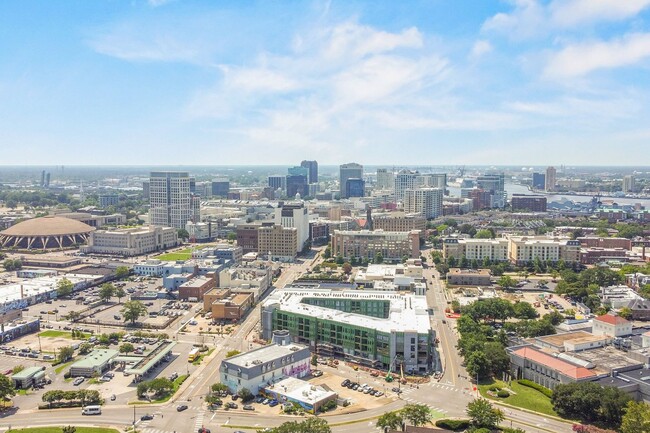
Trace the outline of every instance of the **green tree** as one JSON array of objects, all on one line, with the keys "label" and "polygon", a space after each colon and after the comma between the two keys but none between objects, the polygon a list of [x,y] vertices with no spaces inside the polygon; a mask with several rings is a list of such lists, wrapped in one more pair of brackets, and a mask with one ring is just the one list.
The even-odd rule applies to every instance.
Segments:
[{"label": "green tree", "polygon": [[129,268],[126,266],[119,266],[116,268],[116,272],[115,274],[117,279],[123,279],[129,276],[130,272]]},{"label": "green tree", "polygon": [[430,422],[432,418],[431,412],[428,406],[421,404],[406,404],[400,412],[401,416],[412,425],[417,427],[418,426],[424,425]]},{"label": "green tree", "polygon": [[279,426],[271,429],[258,430],[258,433],[331,433],[331,429],[325,419],[321,418],[309,418],[303,421],[291,421],[285,422]]},{"label": "green tree", "polygon": [[[186,229],[182,228],[181,228],[177,230],[178,238],[181,239],[186,240],[190,238],[190,234],[189,233]],[[235,235],[235,240],[236,238],[236,233]]]},{"label": "green tree", "polygon": [[318,358],[316,354],[313,354],[311,358],[311,365],[315,366],[319,365],[317,363],[317,358]]},{"label": "green tree", "polygon": [[350,275],[350,274],[352,270],[352,266],[349,262],[345,262],[342,266],[343,271],[346,275]]},{"label": "green tree", "polygon": [[500,342],[494,341],[486,342],[484,346],[483,352],[489,361],[489,368],[492,375],[499,377],[504,372],[508,371],[510,366],[510,359],[504,347]]},{"label": "green tree", "polygon": [[123,308],[121,310],[125,321],[129,321],[133,324],[135,324],[139,318],[147,313],[147,309],[145,305],[139,301],[136,300],[132,301],[128,301],[123,304]]},{"label": "green tree", "polygon": [[227,352],[225,358],[230,358],[235,356],[241,353],[240,351],[234,349]]},{"label": "green tree", "polygon": [[241,398],[243,403],[247,403],[253,400],[255,397],[252,393],[248,388],[242,388],[238,393],[239,397]]},{"label": "green tree", "polygon": [[577,383],[560,384],[555,387],[551,400],[555,411],[563,417],[578,419],[589,423],[598,422],[609,427],[618,427],[621,422],[625,408],[630,398],[625,392],[613,387],[604,387],[592,382],[575,382]]},{"label": "green tree", "polygon": [[514,317],[520,319],[534,319],[538,317],[538,313],[532,305],[527,302],[519,302],[513,305],[514,313]]},{"label": "green tree", "polygon": [[60,297],[64,297],[69,296],[72,292],[74,287],[72,282],[66,278],[65,277],[63,278],[57,282],[57,295]]},{"label": "green tree", "polygon": [[67,320],[73,322],[77,320],[81,317],[81,313],[77,311],[70,311],[66,316]]},{"label": "green tree", "polygon": [[389,411],[380,416],[377,421],[376,426],[382,429],[388,428],[390,430],[400,430],[403,422],[403,418],[400,412],[393,411]]},{"label": "green tree", "polygon": [[491,239],[495,237],[494,232],[493,230],[489,229],[481,229],[476,232],[474,238],[479,239]]},{"label": "green tree", "polygon": [[127,354],[134,351],[135,350],[134,345],[128,342],[125,342],[119,346],[119,352]]},{"label": "green tree", "polygon": [[497,280],[497,284],[505,290],[515,287],[517,283],[512,277],[505,275],[503,276],[502,276]]},{"label": "green tree", "polygon": [[66,426],[62,427],[62,433],[76,433],[76,427],[68,425],[69,426]]},{"label": "green tree", "polygon": [[78,350],[80,355],[85,355],[89,353],[93,350],[93,346],[89,343],[85,342],[81,344],[80,345]]},{"label": "green tree", "polygon": [[345,261],[343,257],[340,255],[339,254],[336,258],[336,264],[341,265],[343,265]]},{"label": "green tree", "polygon": [[231,232],[227,234],[227,240],[232,241],[238,240],[237,239],[237,234],[235,232]]},{"label": "green tree", "polygon": [[10,397],[14,396],[16,393],[14,388],[13,381],[7,376],[0,374],[0,402],[3,402]]},{"label": "green tree", "polygon": [[173,382],[167,378],[159,377],[152,380],[148,382],[148,387],[149,391],[153,392],[155,396],[161,396],[166,394],[173,390]]},{"label": "green tree", "polygon": [[99,295],[100,299],[105,303],[108,302],[115,292],[115,287],[110,283],[103,283],[100,288]]},{"label": "green tree", "polygon": [[331,247],[328,245],[325,249],[323,253],[323,255],[324,259],[328,259],[331,258],[332,254],[331,253]]},{"label": "green tree", "polygon": [[465,359],[466,368],[467,372],[470,376],[474,378],[478,377],[479,380],[481,380],[489,377],[491,370],[490,361],[484,351],[474,351],[469,353]]},{"label": "green tree", "polygon": [[374,263],[377,264],[379,264],[383,263],[384,259],[383,255],[381,252],[377,252],[375,255],[374,259]]},{"label": "green tree", "polygon": [[211,386],[212,393],[213,392],[223,392],[228,390],[228,387],[224,384],[220,383],[216,383]]},{"label": "green tree", "polygon": [[650,406],[644,402],[629,401],[625,409],[625,414],[623,415],[620,430],[621,433],[646,433],[650,432]]},{"label": "green tree", "polygon": [[71,346],[66,346],[59,349],[58,358],[59,362],[63,363],[71,359],[74,354],[74,350]]},{"label": "green tree", "polygon": [[496,427],[505,419],[502,411],[493,407],[492,404],[485,399],[479,398],[468,403],[466,411],[467,414],[470,418],[472,424],[477,427],[490,428],[490,429]]},{"label": "green tree", "polygon": [[632,319],[632,314],[633,316],[632,310],[628,307],[623,307],[619,310],[618,315],[621,317],[628,320]]},{"label": "green tree", "polygon": [[118,298],[118,303],[121,303],[121,299],[126,296],[126,292],[122,287],[118,287],[115,289],[114,296]]}]

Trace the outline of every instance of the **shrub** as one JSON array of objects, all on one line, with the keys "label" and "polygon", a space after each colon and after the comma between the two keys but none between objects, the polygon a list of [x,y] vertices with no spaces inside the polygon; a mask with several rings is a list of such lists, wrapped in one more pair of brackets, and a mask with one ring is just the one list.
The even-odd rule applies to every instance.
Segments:
[{"label": "shrub", "polygon": [[501,390],[499,387],[494,386],[489,388],[489,391],[493,392],[497,392]]},{"label": "shrub", "polygon": [[510,396],[510,394],[509,392],[504,390],[501,390],[497,392],[497,397],[502,398],[506,398]]},{"label": "shrub", "polygon": [[467,429],[470,425],[470,421],[463,419],[458,420],[454,419],[440,419],[435,422],[435,425],[440,428],[455,431],[462,431]]},{"label": "shrub", "polygon": [[540,392],[546,396],[550,398],[552,397],[553,393],[554,392],[550,389],[540,385],[532,381],[524,379],[521,379],[517,381],[520,385],[526,386],[534,389]]}]

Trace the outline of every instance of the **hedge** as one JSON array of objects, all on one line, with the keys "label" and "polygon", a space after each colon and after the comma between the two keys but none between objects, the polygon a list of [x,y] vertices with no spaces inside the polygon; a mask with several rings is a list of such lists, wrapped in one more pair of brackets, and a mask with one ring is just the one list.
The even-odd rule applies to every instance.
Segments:
[{"label": "hedge", "polygon": [[509,392],[504,390],[501,390],[497,392],[497,397],[502,398],[506,398],[510,396],[510,394]]},{"label": "hedge", "polygon": [[532,381],[524,379],[521,379],[517,381],[520,385],[526,386],[534,389],[540,392],[546,396],[550,398],[552,398],[553,392],[551,389],[547,388],[536,383]]},{"label": "hedge", "polygon": [[470,421],[463,419],[440,419],[435,422],[436,427],[454,431],[462,431],[467,429],[470,425]]}]

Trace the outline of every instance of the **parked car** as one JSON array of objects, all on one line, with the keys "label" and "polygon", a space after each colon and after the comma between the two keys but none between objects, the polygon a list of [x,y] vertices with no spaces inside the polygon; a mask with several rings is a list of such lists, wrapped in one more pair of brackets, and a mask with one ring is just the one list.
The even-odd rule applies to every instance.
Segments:
[{"label": "parked car", "polygon": [[243,408],[244,410],[253,411],[256,409],[251,405],[244,405]]},{"label": "parked car", "polygon": [[268,407],[273,407],[278,405],[280,403],[276,400],[271,400],[273,401],[270,401],[268,405],[270,406]]},{"label": "parked car", "polygon": [[227,403],[226,403],[225,407],[231,409],[237,409],[238,407],[237,403],[229,402]]},{"label": "parked car", "polygon": [[117,400],[116,399],[116,395],[114,394],[113,394],[110,396],[110,400],[113,401]]},{"label": "parked car", "polygon": [[85,381],[85,378],[83,377],[77,377],[74,381],[73,383],[76,387]]}]

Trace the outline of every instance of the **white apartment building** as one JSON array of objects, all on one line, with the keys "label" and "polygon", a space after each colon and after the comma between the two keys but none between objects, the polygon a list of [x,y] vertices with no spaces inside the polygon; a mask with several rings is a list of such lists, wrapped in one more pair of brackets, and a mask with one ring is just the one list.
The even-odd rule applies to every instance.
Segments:
[{"label": "white apartment building", "polygon": [[452,238],[448,238],[443,240],[443,254],[444,258],[453,257],[457,259],[465,257],[469,260],[474,260],[481,261],[485,259],[492,261],[508,261],[508,240],[504,238],[498,239],[474,239]]},{"label": "white apartment building", "polygon": [[435,218],[443,214],[443,189],[439,188],[417,188],[415,189],[407,189],[404,194],[404,199],[403,203],[405,212],[418,214],[423,216],[427,219]]},{"label": "white apartment building", "polygon": [[567,262],[577,262],[580,258],[580,250],[581,246],[579,241],[566,238],[551,238],[544,236],[510,236],[508,239],[509,259],[516,263],[524,263],[533,261],[537,258],[542,261],[547,261],[556,262],[560,260]]},{"label": "white apartment building", "polygon": [[111,254],[125,256],[136,256],[164,250],[178,245],[178,240],[177,229],[170,227],[143,226],[141,227],[126,229],[104,230],[97,230],[90,233],[88,245],[80,247],[82,252],[88,253]]},{"label": "white apartment building", "polygon": [[190,190],[190,178],[188,172],[150,172],[149,189],[150,204],[149,217],[149,224],[156,226],[162,226],[180,228],[185,228],[186,223],[193,220],[196,207],[196,203],[193,203],[192,196]]},{"label": "white apartment building", "polygon": [[403,202],[406,190],[413,189],[418,187],[418,181],[419,173],[416,171],[405,170],[401,170],[396,174],[394,184],[395,198],[396,202]]},{"label": "white apartment building", "polygon": [[377,190],[385,189],[388,190],[393,190],[395,186],[395,174],[391,171],[387,169],[377,169],[376,176],[377,176],[376,187]]}]

